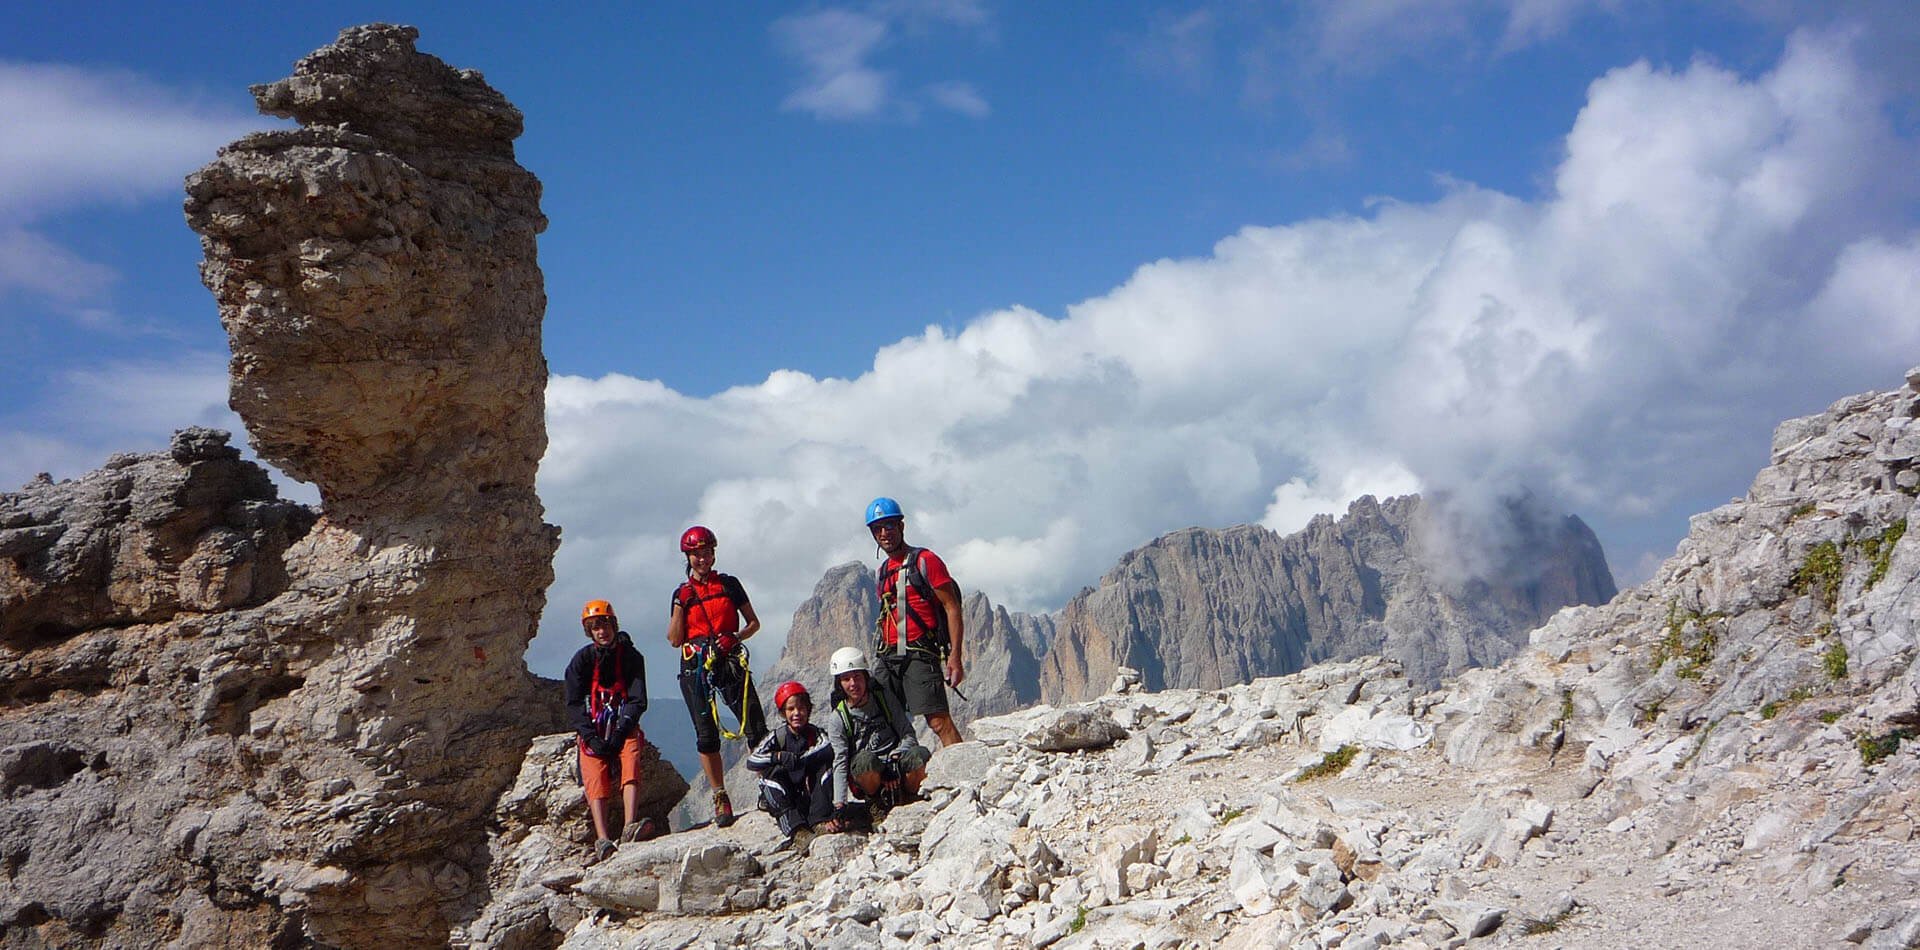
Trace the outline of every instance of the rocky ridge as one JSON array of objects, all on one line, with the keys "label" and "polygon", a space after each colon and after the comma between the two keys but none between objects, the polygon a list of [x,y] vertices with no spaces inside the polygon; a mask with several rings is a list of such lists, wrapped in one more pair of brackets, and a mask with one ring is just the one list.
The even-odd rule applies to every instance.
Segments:
[{"label": "rocky ridge", "polygon": [[1531,630],[1564,605],[1604,603],[1617,592],[1597,540],[1578,517],[1555,518],[1512,506],[1499,530],[1513,539],[1501,562],[1485,573],[1491,579],[1442,577],[1445,532],[1434,521],[1434,506],[1417,495],[1378,500],[1364,495],[1340,519],[1319,515],[1299,532],[1283,536],[1257,525],[1177,531],[1127,554],[1098,583],[1069,602],[1058,619],[1058,634],[1043,660],[1040,693],[1051,702],[1085,699],[1103,692],[1121,666],[1139,670],[1148,687],[1215,688],[1295,671],[1319,662],[1382,654],[1400,661],[1415,681],[1428,686],[1471,667],[1491,665],[1512,655]]},{"label": "rocky ridge", "polygon": [[[1317,662],[1382,654],[1400,661],[1420,684],[1508,658],[1524,643],[1525,634],[1565,605],[1603,603],[1617,592],[1596,538],[1579,518],[1549,518],[1515,506],[1502,528],[1512,543],[1493,580],[1441,578],[1428,505],[1418,495],[1378,500],[1366,495],[1352,503],[1344,517],[1319,516],[1300,532],[1284,536],[1255,525],[1176,531],[1126,554],[1097,584],[1076,596],[1057,616],[1009,612],[976,591],[966,594],[968,680],[953,708],[960,723],[1045,702],[1081,700],[1103,692],[1123,666],[1138,671],[1148,688],[1213,688],[1296,671]],[[783,653],[770,672],[769,682],[790,678],[821,686],[830,652],[849,643],[868,645],[875,622],[874,573],[862,564],[849,563],[830,570],[795,614]]]},{"label": "rocky ridge", "polygon": [[186,219],[203,236],[203,274],[233,344],[231,400],[261,457],[320,489],[321,513],[276,500],[265,474],[210,432],[185,431],[166,454],[120,458],[74,483],[41,482],[0,500],[0,765],[6,875],[0,882],[0,943],[17,946],[381,946],[438,944],[486,898],[485,822],[521,766],[530,737],[556,727],[552,700],[522,662],[550,584],[557,530],[544,523],[533,480],[545,443],[540,325],[545,302],[533,241],[543,227],[538,182],[512,159],[521,115],[480,77],[415,51],[412,28],[358,27],[296,64],[293,77],[253,89],[263,112],[297,119],[301,128],[248,135],[187,180]]},{"label": "rocky ridge", "polygon": [[[1777,429],[1772,460],[1743,499],[1695,518],[1689,536],[1653,579],[1601,606],[1568,607],[1534,631],[1518,656],[1425,691],[1393,659],[1363,658],[1226,688],[1143,691],[1139,673],[1123,668],[1106,696],[974,721],[975,741],[938,752],[929,770],[928,800],[894,809],[873,835],[832,835],[784,849],[765,816],[754,814],[725,832],[701,831],[628,847],[593,869],[566,862],[517,870],[581,916],[565,933],[466,931],[474,946],[717,947],[1038,946],[1042,947],[1719,946],[1920,946],[1920,860],[1913,855],[1920,792],[1920,543],[1904,531],[1920,481],[1920,367],[1902,390],[1858,396]],[[502,820],[503,838],[545,836],[545,828]]]}]

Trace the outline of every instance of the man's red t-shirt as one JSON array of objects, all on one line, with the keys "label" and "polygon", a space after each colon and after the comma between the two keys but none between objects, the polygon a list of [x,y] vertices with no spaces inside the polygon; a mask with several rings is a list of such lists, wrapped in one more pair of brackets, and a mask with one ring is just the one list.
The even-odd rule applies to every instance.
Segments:
[{"label": "man's red t-shirt", "polygon": [[[912,549],[898,557],[888,557],[879,574],[877,588],[881,609],[884,642],[889,645],[897,644],[899,630],[899,621],[893,609],[900,570]],[[941,619],[935,612],[942,610],[938,600],[925,597],[909,582],[906,587],[909,643],[917,641],[934,630]],[[918,548],[919,554],[918,569],[929,587],[936,590],[954,581],[944,563],[933,551]]]}]

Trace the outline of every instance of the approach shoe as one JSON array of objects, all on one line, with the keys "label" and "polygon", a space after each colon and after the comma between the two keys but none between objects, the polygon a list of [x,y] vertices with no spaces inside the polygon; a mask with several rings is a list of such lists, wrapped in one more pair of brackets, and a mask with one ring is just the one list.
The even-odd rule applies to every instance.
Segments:
[{"label": "approach shoe", "polygon": [[714,796],[714,814],[713,823],[716,828],[728,828],[735,822],[735,816],[728,795],[724,792],[716,792]]},{"label": "approach shoe", "polygon": [[596,841],[594,848],[594,855],[591,863],[600,863],[615,853],[617,845],[613,840],[602,838]]}]

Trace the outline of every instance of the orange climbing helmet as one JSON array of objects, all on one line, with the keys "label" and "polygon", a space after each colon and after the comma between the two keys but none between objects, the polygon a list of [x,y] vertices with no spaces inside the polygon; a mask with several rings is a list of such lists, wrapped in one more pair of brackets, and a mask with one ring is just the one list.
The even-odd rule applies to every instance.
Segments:
[{"label": "orange climbing helmet", "polygon": [[613,607],[608,601],[596,599],[586,602],[583,608],[581,618],[583,623],[595,617],[606,617],[617,620]]}]

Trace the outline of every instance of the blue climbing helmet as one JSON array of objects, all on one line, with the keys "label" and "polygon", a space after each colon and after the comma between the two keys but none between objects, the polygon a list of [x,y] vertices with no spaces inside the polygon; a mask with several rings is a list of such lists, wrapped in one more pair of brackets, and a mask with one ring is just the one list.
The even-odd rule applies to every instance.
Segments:
[{"label": "blue climbing helmet", "polygon": [[866,524],[870,526],[879,521],[895,517],[904,518],[903,512],[898,502],[892,498],[883,496],[873,499],[866,508]]}]

